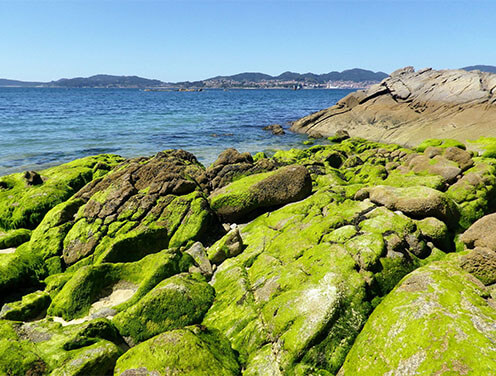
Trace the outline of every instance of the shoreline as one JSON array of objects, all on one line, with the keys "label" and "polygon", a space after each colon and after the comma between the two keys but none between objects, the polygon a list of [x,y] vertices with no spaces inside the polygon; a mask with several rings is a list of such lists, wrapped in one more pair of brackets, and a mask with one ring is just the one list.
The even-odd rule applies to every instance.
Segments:
[{"label": "shoreline", "polygon": [[[236,376],[243,369],[261,369],[271,365],[290,373],[297,367],[333,373],[357,374],[357,354],[383,352],[397,363],[409,358],[391,350],[406,342],[417,350],[430,349],[425,358],[432,372],[445,368],[437,360],[445,348],[446,325],[428,326],[429,334],[405,341],[403,334],[419,329],[413,316],[393,314],[401,307],[416,311],[418,296],[436,301],[436,316],[449,315],[448,323],[462,324],[467,335],[487,342],[488,359],[494,359],[489,334],[479,332],[472,320],[474,313],[466,314],[455,300],[441,298],[462,292],[474,296],[490,323],[496,322],[496,313],[485,297],[496,279],[479,271],[492,265],[480,257],[474,241],[485,242],[485,232],[478,231],[479,221],[490,221],[496,200],[496,154],[478,156],[465,150],[465,145],[453,140],[426,140],[415,149],[345,137],[331,145],[313,145],[305,149],[277,150],[274,155],[240,153],[232,148],[224,150],[210,166],[201,166],[194,155],[184,150],[168,150],[149,157],[126,159],[111,154],[87,157],[41,171],[0,177],[0,247],[0,290],[0,328],[9,332],[9,363],[0,361],[0,369],[22,374],[43,362],[48,372],[76,373],[79,366],[89,367],[102,375],[112,368],[116,375],[132,369],[179,369],[192,357],[167,357],[164,353],[191,352],[191,345],[204,358],[194,367]],[[278,324],[284,328],[282,335],[293,345],[278,349],[290,363],[274,357],[267,365],[265,345],[278,346]],[[391,315],[402,322],[399,333],[375,332],[371,325],[387,324]],[[319,359],[338,353],[332,364],[300,359],[301,352],[315,352]],[[381,349],[364,342],[363,337],[377,336],[380,342],[386,335],[389,345]],[[455,332],[449,341],[454,355],[467,344]],[[434,292],[417,284],[428,279],[442,280]],[[39,350],[37,358],[25,357],[35,344]],[[20,338],[16,328],[28,333],[47,333]],[[316,335],[324,339],[325,346],[308,341]],[[222,355],[223,363],[204,364]],[[253,344],[249,339],[262,335],[262,342]],[[479,362],[468,362],[472,370],[478,370]],[[263,318],[253,312],[258,308],[267,313]],[[87,356],[94,353],[106,355],[102,358]]]}]

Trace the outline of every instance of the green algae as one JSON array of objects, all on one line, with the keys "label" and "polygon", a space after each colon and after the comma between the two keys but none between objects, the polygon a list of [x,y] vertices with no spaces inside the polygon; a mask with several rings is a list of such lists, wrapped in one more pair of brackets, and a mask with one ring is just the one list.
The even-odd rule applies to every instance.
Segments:
[{"label": "green algae", "polygon": [[17,247],[22,244],[30,240],[31,234],[31,230],[25,229],[17,229],[15,230],[11,230],[4,233],[0,233],[0,249],[10,248],[13,247]]},{"label": "green algae", "polygon": [[131,337],[136,343],[150,338],[162,332],[201,322],[204,315],[214,300],[214,289],[204,281],[194,279],[190,275],[180,274],[169,278],[161,282],[152,289],[135,304],[115,316],[112,321],[122,335],[126,337]]},{"label": "green algae", "polygon": [[[136,293],[127,301],[114,308],[121,310],[135,303],[147,293],[162,280],[187,269],[192,263],[188,255],[182,255],[177,251],[165,250],[159,253],[150,255],[134,263],[107,263],[83,266],[76,270],[67,281],[62,280],[63,286],[56,286],[50,290],[55,290],[53,300],[48,310],[49,315],[59,316],[67,320],[87,316],[92,304],[99,299],[104,291],[120,281],[126,281],[136,286]],[[182,258],[186,258],[190,261],[183,262]]]},{"label": "green algae", "polygon": [[466,149],[466,146],[461,142],[457,140],[451,139],[426,139],[421,143],[417,146],[416,150],[419,152],[423,152],[429,147],[438,147],[440,148],[457,147],[464,150]]},{"label": "green algae", "polygon": [[[382,302],[373,312],[349,353],[339,375],[371,375],[404,372],[426,375],[440,372],[452,374],[491,374],[496,370],[495,351],[492,342],[495,332],[492,322],[496,319],[496,312],[488,305],[480,286],[467,274],[446,260],[423,267],[408,275]],[[471,355],[478,354],[476,358]]]},{"label": "green algae", "polygon": [[121,157],[114,155],[105,154],[79,159],[65,164],[40,171],[41,176],[44,180],[42,184],[36,185],[27,185],[22,173],[13,174],[1,177],[0,181],[7,189],[0,189],[0,228],[6,229],[23,228],[34,229],[41,221],[46,213],[54,206],[66,200],[93,179],[107,173],[109,169],[122,161]]},{"label": "green algae", "polygon": [[240,367],[228,341],[220,332],[196,326],[190,326],[181,329],[165,332],[134,347],[118,359],[114,374],[120,375],[129,370],[146,370],[146,372],[164,376],[169,374],[234,376],[240,374]]}]

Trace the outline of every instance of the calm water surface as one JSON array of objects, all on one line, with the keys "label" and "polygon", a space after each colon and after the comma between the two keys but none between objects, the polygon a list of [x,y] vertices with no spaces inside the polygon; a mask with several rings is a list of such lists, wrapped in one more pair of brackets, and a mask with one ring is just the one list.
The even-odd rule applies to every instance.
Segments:
[{"label": "calm water surface", "polygon": [[283,136],[274,136],[260,128],[275,122],[288,128],[288,122],[332,105],[353,90],[245,90],[189,92],[149,92],[127,89],[59,89],[37,88],[0,88],[0,175],[32,169],[40,169],[89,155],[104,153],[115,153],[127,157],[152,154],[170,148],[183,148],[195,154],[202,163],[210,164],[221,151],[228,147],[234,147],[243,152],[270,151],[274,149],[286,149],[299,145],[305,136],[289,133]]}]

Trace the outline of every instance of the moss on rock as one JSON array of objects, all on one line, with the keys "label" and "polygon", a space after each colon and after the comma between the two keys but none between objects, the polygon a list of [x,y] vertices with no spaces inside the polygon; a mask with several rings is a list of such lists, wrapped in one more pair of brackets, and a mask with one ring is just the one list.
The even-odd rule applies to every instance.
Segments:
[{"label": "moss on rock", "polygon": [[56,205],[66,200],[94,178],[102,176],[124,159],[116,155],[104,154],[96,156],[87,157],[41,171],[42,184],[28,185],[22,173],[13,174],[0,177],[1,186],[6,188],[0,189],[0,228],[6,229],[23,228],[34,229],[41,221],[46,213]]},{"label": "moss on rock", "polygon": [[136,303],[114,317],[113,322],[123,336],[132,338],[135,343],[148,339],[162,332],[193,324],[200,323],[213,301],[214,297],[214,289],[204,281],[197,280],[186,274],[181,274],[169,278],[161,282]]},{"label": "moss on rock", "polygon": [[374,311],[347,356],[339,375],[376,375],[380,374],[429,375],[440,373],[461,374],[493,374],[496,370],[496,357],[493,341],[496,331],[494,324],[496,317],[496,311],[488,304],[483,287],[467,273],[448,261],[442,261],[430,264],[411,273],[390,293]]},{"label": "moss on rock", "polygon": [[113,375],[128,375],[136,373],[144,373],[162,376],[173,374],[182,375],[207,375],[234,376],[240,374],[240,367],[228,341],[220,332],[199,326],[190,326],[185,328],[164,332],[134,347],[118,359]]}]

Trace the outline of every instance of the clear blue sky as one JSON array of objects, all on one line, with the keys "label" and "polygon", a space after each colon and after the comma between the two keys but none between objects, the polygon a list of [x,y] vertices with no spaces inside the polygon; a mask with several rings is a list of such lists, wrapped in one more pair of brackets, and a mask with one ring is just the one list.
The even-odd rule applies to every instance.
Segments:
[{"label": "clear blue sky", "polygon": [[194,80],[249,71],[277,74],[286,71],[321,73],[358,67],[389,72],[403,66],[453,68],[476,64],[496,65],[496,0],[447,1],[365,1],[293,1],[289,0],[199,1],[101,1],[44,1],[0,0],[0,78],[47,81],[64,77],[87,76],[99,73],[122,75],[136,75],[168,81]]}]

